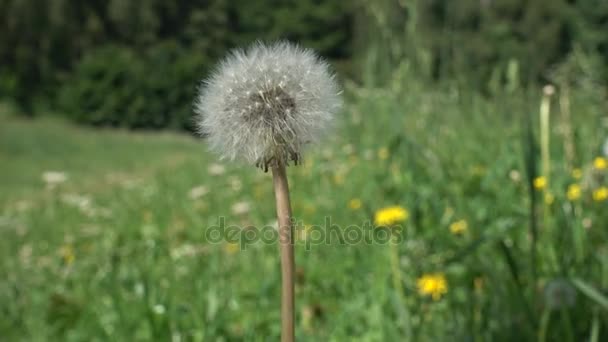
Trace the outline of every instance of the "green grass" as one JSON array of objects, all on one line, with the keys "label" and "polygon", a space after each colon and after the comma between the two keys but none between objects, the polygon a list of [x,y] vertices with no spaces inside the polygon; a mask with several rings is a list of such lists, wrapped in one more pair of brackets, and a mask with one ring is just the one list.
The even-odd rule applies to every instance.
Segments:
[{"label": "green grass", "polygon": [[[311,227],[308,239],[297,242],[297,336],[304,341],[334,340],[386,341],[401,340],[409,327],[413,341],[470,340],[478,341],[547,340],[582,341],[597,335],[596,342],[608,338],[607,302],[608,266],[608,201],[593,201],[592,192],[606,182],[608,171],[593,170],[592,162],[606,133],[604,103],[575,92],[572,103],[575,156],[571,167],[565,162],[559,110],[554,110],[551,148],[552,172],[548,189],[555,201],[544,205],[542,191],[529,192],[530,175],[526,170],[538,163],[536,123],[540,98],[523,94],[493,100],[452,90],[427,92],[412,90],[405,96],[395,91],[353,88],[335,134],[311,151],[303,165],[289,170],[294,210],[299,226]],[[170,133],[137,133],[76,127],[53,118],[26,120],[3,113],[0,134],[0,334],[5,340],[191,340],[196,341],[249,340],[276,340],[279,335],[279,263],[277,245],[243,241],[211,243],[207,234],[224,217],[226,226],[261,227],[275,222],[271,177],[252,167],[220,162],[192,137]],[[377,243],[313,243],[314,232],[343,232],[372,221],[375,210],[392,205],[404,206],[410,214],[401,231],[405,239],[397,246],[399,269],[391,268],[391,246]],[[437,301],[418,292],[416,280],[429,272],[446,276],[448,292]],[[64,172],[68,180],[54,186],[46,185],[41,176],[48,171]],[[568,184],[581,182],[584,191],[580,200],[571,203],[565,196]],[[466,219],[468,229],[461,235],[450,234],[451,223]],[[539,226],[535,258],[530,231],[531,219]],[[558,283],[557,300],[547,300],[545,286]],[[525,137],[525,117],[532,117],[533,141]],[[392,279],[399,271],[404,293],[396,294]],[[585,175],[579,182],[570,175],[572,167],[582,168]],[[559,299],[570,298],[570,290],[577,294],[571,306],[559,305]],[[191,190],[202,186],[208,192],[192,199]],[[360,198],[361,208],[350,208],[348,202]],[[386,228],[367,228],[358,232],[386,232]],[[234,205],[248,203],[240,213]],[[329,217],[334,228],[323,227]]]}]

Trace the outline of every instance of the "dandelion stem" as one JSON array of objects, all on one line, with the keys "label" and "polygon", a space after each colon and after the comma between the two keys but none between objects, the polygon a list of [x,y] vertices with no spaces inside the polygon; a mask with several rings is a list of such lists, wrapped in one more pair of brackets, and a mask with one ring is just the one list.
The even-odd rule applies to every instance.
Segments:
[{"label": "dandelion stem", "polygon": [[281,329],[281,342],[292,342],[295,340],[294,319],[294,270],[295,266],[294,255],[292,219],[288,182],[286,174],[285,165],[278,163],[272,168],[279,232],[279,242],[281,262],[282,284],[281,309],[282,328]]}]

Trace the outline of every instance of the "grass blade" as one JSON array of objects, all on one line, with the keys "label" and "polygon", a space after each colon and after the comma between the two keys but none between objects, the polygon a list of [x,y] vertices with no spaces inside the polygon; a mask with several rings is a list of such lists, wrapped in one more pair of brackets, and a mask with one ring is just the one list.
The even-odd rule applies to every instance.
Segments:
[{"label": "grass blade", "polygon": [[595,288],[582,280],[577,278],[574,279],[572,279],[572,283],[575,285],[578,290],[591,299],[608,311],[608,298]]}]

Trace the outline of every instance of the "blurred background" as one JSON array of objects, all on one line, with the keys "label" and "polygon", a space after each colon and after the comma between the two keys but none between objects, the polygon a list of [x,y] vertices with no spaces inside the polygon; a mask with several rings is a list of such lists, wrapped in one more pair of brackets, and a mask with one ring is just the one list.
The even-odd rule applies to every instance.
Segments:
[{"label": "blurred background", "polygon": [[[279,339],[279,272],[277,246],[239,241],[209,242],[204,232],[225,216],[227,224],[250,227],[275,224],[269,175],[248,166],[221,163],[193,134],[192,104],[199,84],[230,49],[261,40],[287,39],[314,49],[330,61],[343,88],[346,104],[335,133],[305,159],[304,165],[290,170],[295,214],[303,233],[298,240],[297,333],[300,340],[522,341],[600,341],[608,339],[608,2],[604,0],[382,0],[364,1],[300,0],[296,1],[0,0],[0,335],[7,340],[133,340],[218,341]],[[399,244],[325,244],[306,249],[307,233],[322,226],[327,216],[338,226],[362,225],[390,205],[406,212],[399,223],[407,238]]]},{"label": "blurred background", "polygon": [[0,87],[2,97],[16,102],[25,114],[33,115],[41,109],[53,108],[72,119],[88,124],[119,126],[134,128],[190,128],[191,102],[196,85],[228,50],[257,40],[290,39],[312,48],[333,61],[342,78],[364,85],[384,85],[401,67],[419,82],[449,81],[487,93],[496,91],[509,80],[513,86],[531,86],[552,80],[559,76],[566,78],[584,76],[572,68],[585,67],[589,75],[605,82],[607,73],[608,39],[606,23],[607,3],[600,0],[556,1],[483,0],[450,1],[394,1],[388,0],[340,2],[336,1],[258,1],[246,4],[221,0],[201,1],[88,1],[84,3],[65,0],[44,1],[2,0],[0,11],[2,17]]}]

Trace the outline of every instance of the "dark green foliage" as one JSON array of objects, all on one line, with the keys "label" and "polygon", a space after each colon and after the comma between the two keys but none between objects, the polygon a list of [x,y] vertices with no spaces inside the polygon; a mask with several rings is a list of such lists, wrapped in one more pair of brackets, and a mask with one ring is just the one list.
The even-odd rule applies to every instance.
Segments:
[{"label": "dark green foliage", "polygon": [[[39,106],[60,104],[58,112],[69,108],[78,112],[68,114],[82,122],[137,127],[189,127],[186,108],[192,101],[193,82],[206,76],[211,67],[231,48],[259,40],[289,39],[315,49],[333,61],[342,76],[376,85],[387,85],[400,67],[415,72],[418,81],[454,80],[473,88],[494,91],[507,82],[513,86],[535,84],[552,80],[552,72],[571,59],[573,49],[580,56],[598,61],[593,72],[603,84],[608,78],[608,2],[601,0],[466,0],[456,1],[434,0],[386,0],[364,1],[316,0],[271,0],[249,1],[207,0],[180,1],[142,0],[79,1],[71,0],[36,1],[32,0],[0,0],[0,98],[15,100],[27,113],[34,113]],[[105,92],[85,101],[80,96],[93,90]],[[116,89],[95,83],[100,76],[105,82],[121,84]],[[155,114],[140,114],[151,109],[163,111]],[[90,59],[105,54],[111,55],[94,62]],[[90,75],[88,69],[95,69],[98,75]],[[107,53],[109,45],[115,54]],[[164,95],[162,99],[150,93]]]},{"label": "dark green foliage", "polygon": [[178,129],[191,129],[191,107],[197,85],[206,65],[204,56],[190,53],[174,42],[165,42],[147,49],[143,54],[116,46],[109,46],[97,49],[86,55],[76,67],[71,77],[65,83],[60,92],[59,108],[80,123],[109,126],[119,126],[131,128],[159,128],[168,127]]}]

